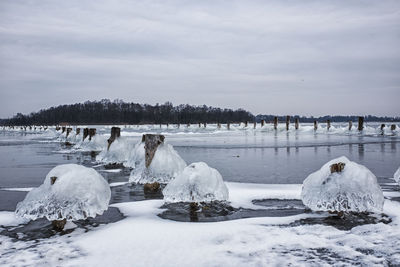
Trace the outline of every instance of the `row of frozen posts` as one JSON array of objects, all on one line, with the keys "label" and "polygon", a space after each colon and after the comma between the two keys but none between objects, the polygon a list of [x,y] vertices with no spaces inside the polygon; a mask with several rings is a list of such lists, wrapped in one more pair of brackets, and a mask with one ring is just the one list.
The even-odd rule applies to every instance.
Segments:
[{"label": "row of frozen posts", "polygon": [[[82,140],[85,140],[88,136],[90,141],[96,133],[96,128],[83,128],[83,135]],[[120,128],[116,127],[112,127],[111,132],[111,142],[120,136]],[[61,130],[63,134],[65,131],[67,138],[73,129],[65,126],[59,127],[61,126],[56,126],[57,131]],[[364,128],[364,117],[358,117],[358,125],[357,127],[358,131],[362,131]],[[26,131],[27,129],[31,130],[35,130],[38,128],[35,126],[21,126],[20,129]],[[274,117],[273,124],[275,131],[278,127],[278,117]],[[290,116],[286,116],[286,130],[289,130],[290,120]],[[295,129],[298,130],[299,128],[299,118],[295,118]],[[350,121],[348,123],[348,129],[352,131],[353,123],[354,122]],[[314,130],[318,130],[318,122],[314,119]],[[329,130],[331,126],[331,121],[327,119],[326,125],[327,123],[327,130]],[[41,130],[46,130],[48,126],[39,126],[38,129]],[[396,125],[392,124],[390,128],[393,132],[396,128]],[[76,128],[76,135],[79,135],[81,130],[80,128]],[[386,126],[385,124],[381,124],[380,129],[383,131]],[[261,127],[264,127],[265,121],[261,119]],[[248,127],[248,121],[244,122],[244,127]],[[229,130],[231,124],[227,122],[227,129]],[[217,127],[221,129],[221,123],[217,123]],[[257,123],[254,121],[254,130],[256,127]],[[203,123],[204,127],[205,128],[207,127],[207,123]],[[7,126],[11,129],[14,129],[14,126]],[[190,127],[190,123],[188,123],[186,127]],[[198,123],[199,127],[201,127],[202,123]],[[177,124],[178,128],[180,127],[180,124]],[[7,128],[3,125],[3,129]],[[167,122],[167,128],[169,125]],[[160,128],[162,126],[160,123]]]}]

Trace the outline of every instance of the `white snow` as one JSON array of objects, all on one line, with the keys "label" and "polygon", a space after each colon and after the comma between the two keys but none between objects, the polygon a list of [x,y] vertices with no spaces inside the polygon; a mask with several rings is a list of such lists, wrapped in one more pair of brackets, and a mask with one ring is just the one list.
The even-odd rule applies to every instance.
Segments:
[{"label": "white snow", "polygon": [[164,199],[167,202],[208,202],[216,200],[225,201],[223,200],[228,200],[229,196],[228,188],[224,183],[221,174],[216,169],[209,167],[205,162],[196,162],[198,163],[193,163],[188,166],[174,179],[167,184],[163,191]]},{"label": "white snow", "polygon": [[[381,212],[383,207],[384,197],[381,189],[374,174],[364,166],[358,164],[349,160],[345,157],[340,157],[330,161],[321,167],[321,169],[309,175],[304,181],[301,196],[304,204],[313,210],[318,211],[349,211],[362,212],[366,211],[375,212]],[[340,172],[330,173],[330,165],[340,162],[345,163],[344,171]]]},{"label": "white snow", "polygon": [[140,184],[157,182],[162,183],[168,183],[172,179],[178,176],[183,170],[186,166],[186,163],[179,155],[174,149],[172,145],[166,143],[162,143],[157,149],[150,165],[147,169],[145,166],[144,148],[142,149],[143,144],[138,145],[135,150],[134,157],[131,162],[140,162],[136,163],[136,167],[132,171],[130,175],[129,181],[132,183],[140,183]]},{"label": "white snow", "polygon": [[[30,191],[22,202],[18,203],[16,213],[18,216],[34,220],[38,218],[45,217],[49,220],[55,220],[60,219],[75,220],[84,219],[88,217],[94,217],[98,214],[102,214],[104,210],[108,210],[108,204],[111,197],[111,191],[109,185],[100,174],[93,169],[75,164],[63,164],[55,167],[49,172],[41,186]],[[51,186],[51,177],[57,177],[55,183]]]},{"label": "white snow", "polygon": [[[128,217],[118,222],[98,227],[88,232],[78,228],[68,235],[57,235],[51,238],[32,241],[13,241],[9,238],[0,235],[0,265],[33,266],[140,266],[296,266],[314,266],[349,265],[379,266],[391,264],[400,265],[400,238],[399,215],[400,203],[386,200],[383,211],[394,220],[389,224],[378,223],[359,226],[347,231],[339,230],[333,227],[320,224],[312,225],[288,226],[288,224],[300,219],[321,216],[313,213],[282,217],[263,217],[208,223],[176,222],[159,218],[157,214],[163,211],[159,207],[163,204],[163,200],[146,200],[135,202],[112,204]],[[282,185],[227,183],[231,197],[238,205],[248,203],[248,199],[289,198],[300,199],[301,185]]]}]

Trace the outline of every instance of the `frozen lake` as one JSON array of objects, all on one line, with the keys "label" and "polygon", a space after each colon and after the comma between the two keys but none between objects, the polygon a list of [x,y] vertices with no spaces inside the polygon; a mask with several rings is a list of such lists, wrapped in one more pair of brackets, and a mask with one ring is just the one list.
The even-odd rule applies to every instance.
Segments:
[{"label": "frozen lake", "polygon": [[[183,159],[188,163],[203,161],[220,172],[229,187],[232,207],[210,207],[209,213],[199,213],[195,221],[214,222],[202,224],[193,223],[185,205],[163,206],[162,195],[146,196],[142,188],[127,184],[130,169],[105,170],[101,162],[96,161],[96,153],[105,149],[111,126],[95,126],[98,136],[89,144],[65,146],[66,137],[52,129],[45,131],[0,130],[0,255],[6,255],[0,264],[33,265],[106,265],[113,260],[105,256],[103,263],[94,259],[102,250],[94,252],[93,241],[120,232],[129,232],[141,241],[145,249],[154,246],[157,239],[151,232],[140,233],[132,229],[132,224],[141,227],[147,224],[157,228],[157,232],[162,235],[169,231],[178,235],[194,235],[191,239],[176,246],[182,249],[186,246],[191,249],[190,242],[199,242],[200,254],[206,252],[215,257],[223,257],[213,265],[224,262],[239,265],[263,266],[284,264],[307,265],[307,258],[312,265],[331,264],[338,260],[345,265],[360,263],[366,265],[400,264],[400,231],[396,214],[400,212],[400,197],[399,186],[393,183],[393,174],[400,165],[400,136],[399,125],[395,131],[379,129],[380,123],[367,124],[362,134],[354,128],[349,132],[347,124],[333,123],[329,131],[323,123],[316,132],[311,124],[301,124],[300,129],[296,131],[292,125],[288,132],[282,124],[276,132],[270,125],[254,129],[252,123],[248,126],[232,124],[229,130],[225,125],[190,126],[162,125],[121,126],[121,138],[126,144],[139,142],[143,133],[162,133]],[[96,221],[78,223],[66,236],[52,235],[49,223],[43,221],[24,225],[16,230],[4,223],[9,220],[15,224],[14,219],[10,219],[11,213],[31,188],[40,186],[48,172],[58,164],[76,163],[96,168],[112,186],[112,208]],[[351,160],[364,165],[376,175],[387,199],[385,203],[385,215],[376,219],[366,218],[352,218],[344,222],[331,222],[329,215],[308,213],[299,198],[299,194],[303,180],[330,160],[344,155]],[[150,254],[157,258],[160,252],[167,258],[160,265],[172,266],[174,253],[167,248],[170,244],[165,239]],[[176,259],[176,266],[191,265],[208,266],[212,263],[193,253],[192,257]],[[51,252],[62,259],[39,257],[52,245],[67,248],[60,256],[56,250]],[[24,263],[20,257],[11,252],[13,248],[28,253],[33,259]],[[374,240],[374,236],[381,240],[388,239],[389,250],[379,249],[379,241]],[[138,266],[157,265],[152,260],[137,260]],[[262,237],[268,238],[268,232],[276,237],[266,246]],[[40,242],[34,250],[27,249],[34,240]],[[79,143],[80,135],[75,138],[73,130],[69,140]],[[236,240],[228,229],[242,233]],[[77,235],[82,234],[83,228],[90,231],[80,240]],[[201,231],[209,231],[208,239],[200,236]],[[120,240],[126,245],[136,246],[133,241]],[[120,256],[124,259],[120,263],[125,266],[129,260],[125,255]],[[313,231],[320,234],[318,242],[314,240]],[[168,235],[172,242],[180,242],[177,237]],[[48,235],[41,233],[43,228],[50,231]],[[355,245],[353,240],[359,240],[363,245]],[[287,260],[278,258],[288,254]],[[141,250],[132,253],[140,256]],[[1,232],[2,223],[6,230]],[[288,240],[294,237],[299,241]],[[340,248],[340,241],[345,247]]]}]

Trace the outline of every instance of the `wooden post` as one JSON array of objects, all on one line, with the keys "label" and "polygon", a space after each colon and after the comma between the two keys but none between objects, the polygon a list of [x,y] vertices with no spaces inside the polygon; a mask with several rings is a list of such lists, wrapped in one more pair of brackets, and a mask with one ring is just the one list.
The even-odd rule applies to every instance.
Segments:
[{"label": "wooden post", "polygon": [[207,124],[205,121],[204,126],[205,129],[207,125]]},{"label": "wooden post", "polygon": [[295,118],[295,129],[298,130],[299,126],[299,118]]},{"label": "wooden post", "polygon": [[227,129],[230,130],[230,123],[227,123]]},{"label": "wooden post", "polygon": [[364,126],[363,127],[364,121],[364,117],[359,117],[358,120],[358,130],[361,131],[363,130]]},{"label": "wooden post", "polygon": [[265,121],[263,120],[261,120],[261,127],[265,127],[264,126]]},{"label": "wooden post", "polygon": [[273,122],[275,131],[276,129],[277,131],[278,121],[278,117],[274,117],[274,121]]},{"label": "wooden post", "polygon": [[318,128],[318,124],[316,120],[314,120],[314,130],[316,131]]},{"label": "wooden post", "polygon": [[217,126],[217,128],[220,129],[221,127],[221,125],[218,121]]},{"label": "wooden post", "polygon": [[255,120],[254,125],[254,129],[256,129],[257,123]]},{"label": "wooden post", "polygon": [[178,123],[177,126],[178,130],[180,127],[180,123]]},{"label": "wooden post", "polygon": [[88,128],[84,128],[83,133],[83,137],[82,141],[86,140],[85,139],[89,134],[89,129]]},{"label": "wooden post", "polygon": [[72,130],[72,128],[67,128],[66,131],[66,136],[67,138]]},{"label": "wooden post", "polygon": [[109,150],[109,148],[114,141],[118,138],[120,137],[120,128],[118,127],[112,127],[111,130],[111,135],[109,139],[107,140],[108,142],[108,146],[107,150]]},{"label": "wooden post", "polygon": [[286,116],[286,130],[288,131],[289,130],[290,120],[290,116],[288,116],[290,115]]},{"label": "wooden post", "polygon": [[90,128],[89,131],[89,140],[90,142],[92,138],[96,133],[96,128]]},{"label": "wooden post", "polygon": [[329,120],[327,120],[327,128],[328,132],[331,126],[331,121]]},{"label": "wooden post", "polygon": [[164,143],[165,137],[164,135],[156,134],[146,134],[142,136],[142,142],[144,142],[145,156],[145,165],[147,169],[150,165],[157,149],[160,144]]},{"label": "wooden post", "polygon": [[349,127],[348,128],[350,132],[352,128],[352,121],[349,121]]},{"label": "wooden post", "polygon": [[396,125],[394,124],[391,125],[391,130],[394,131],[396,130]]},{"label": "wooden post", "polygon": [[[66,127],[64,125],[62,128],[62,133],[64,133],[66,129]],[[32,129],[31,125],[30,127],[29,127],[31,131]]]},{"label": "wooden post", "polygon": [[244,127],[247,128],[248,126],[248,122],[246,120],[244,123]]},{"label": "wooden post", "polygon": [[76,128],[76,135],[79,135],[80,133],[81,128],[80,130],[80,128]]},{"label": "wooden post", "polygon": [[199,128],[201,128],[201,123],[199,121],[198,126],[199,124]]}]

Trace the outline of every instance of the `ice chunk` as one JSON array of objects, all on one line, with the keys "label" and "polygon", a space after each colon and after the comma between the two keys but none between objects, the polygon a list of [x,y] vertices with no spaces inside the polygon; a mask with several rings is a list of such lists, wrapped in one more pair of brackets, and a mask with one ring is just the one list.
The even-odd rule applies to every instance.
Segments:
[{"label": "ice chunk", "polygon": [[131,152],[127,161],[127,166],[130,167],[134,168],[136,166],[140,165],[141,162],[145,160],[145,155],[144,142],[141,142],[141,141],[137,143],[133,149],[133,151]]},{"label": "ice chunk", "polygon": [[399,183],[400,186],[400,166],[395,173],[394,175],[394,179]]},{"label": "ice chunk", "polygon": [[136,162],[136,167],[131,173],[129,181],[135,183],[142,183],[140,184],[157,182],[162,183],[168,183],[172,179],[182,172],[182,170],[186,167],[186,163],[179,155],[174,149],[172,145],[164,143],[159,145],[154,156],[150,165],[147,169],[145,166],[145,157],[144,144],[142,143],[135,146],[135,152],[131,161],[132,162]]},{"label": "ice chunk", "polygon": [[103,149],[100,153],[96,158],[97,161],[107,163],[122,163],[124,166],[129,167],[128,160],[133,157],[130,155],[135,152],[135,143],[128,139],[121,137],[120,137],[114,141],[113,142],[109,148],[105,147]]},{"label": "ice chunk", "polygon": [[77,220],[95,216],[108,209],[108,205],[111,197],[111,191],[109,185],[99,173],[93,169],[75,164],[63,164],[55,167],[49,172],[41,186],[30,191],[22,202],[18,203],[16,210],[16,215],[22,217],[34,220],[38,218],[45,217],[49,220],[60,220],[64,219],[71,220]]},{"label": "ice chunk", "polygon": [[95,137],[94,135],[90,141],[88,136],[85,140],[83,140],[77,141],[74,147],[76,149],[77,149],[85,151],[102,151],[107,145],[107,137],[104,135],[96,134]]},{"label": "ice chunk", "polygon": [[193,163],[186,167],[181,174],[169,183],[163,190],[164,200],[167,202],[208,202],[216,200],[225,201],[223,200],[228,200],[229,196],[228,188],[223,181],[222,177],[216,169],[209,167],[205,162],[196,162],[198,163]]},{"label": "ice chunk", "polygon": [[[321,167],[321,169],[311,174],[304,180],[301,196],[304,204],[313,210],[318,211],[347,211],[362,212],[367,211],[374,212],[378,212],[382,211],[384,199],[382,191],[375,176],[370,170],[363,166],[351,161],[345,157],[340,157],[330,161]],[[344,166],[336,163],[344,163]]]}]

